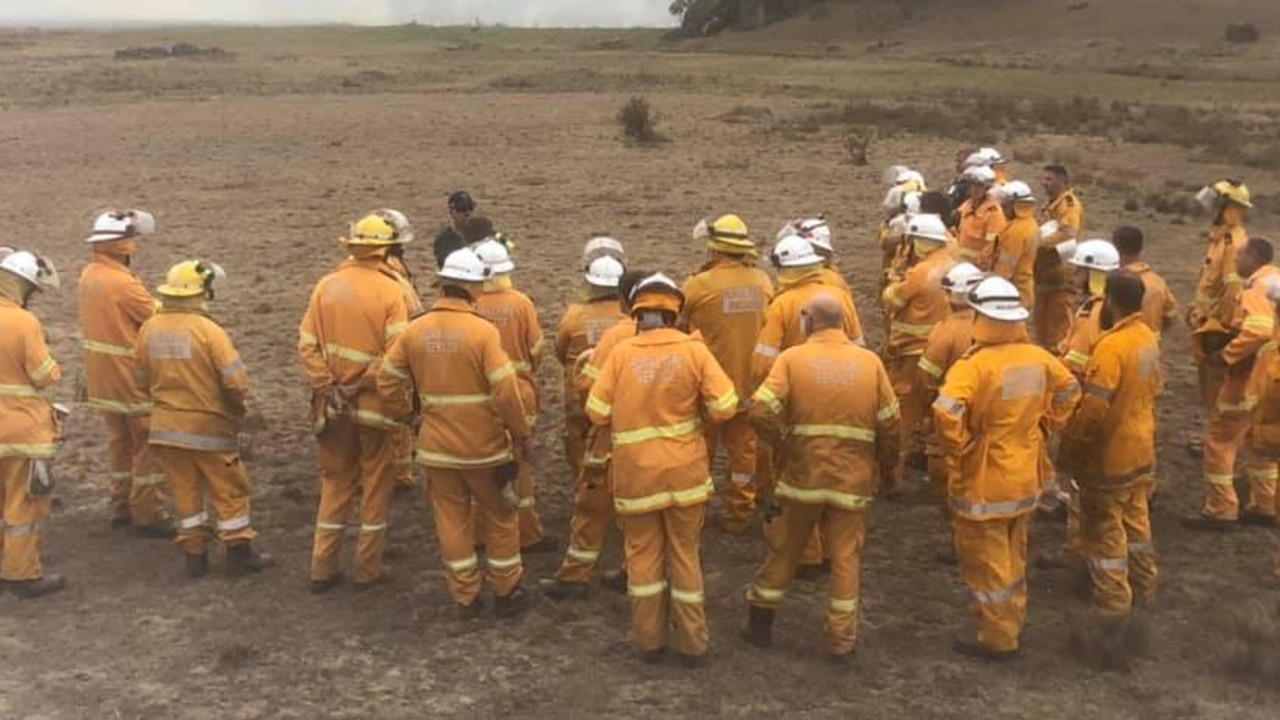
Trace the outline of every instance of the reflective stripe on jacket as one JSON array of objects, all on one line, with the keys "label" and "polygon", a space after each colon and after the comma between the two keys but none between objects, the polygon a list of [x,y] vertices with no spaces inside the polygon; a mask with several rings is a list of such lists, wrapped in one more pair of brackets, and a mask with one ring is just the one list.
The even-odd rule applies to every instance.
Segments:
[{"label": "reflective stripe on jacket", "polygon": [[[540,366],[543,343],[543,334],[536,309],[531,299],[523,293],[512,288],[482,292],[476,303],[476,311],[498,329],[503,349],[516,367],[518,377],[527,385],[528,391],[537,394],[536,372]],[[536,405],[525,409],[532,413],[537,411]]]},{"label": "reflective stripe on jacket", "polygon": [[1079,378],[1083,378],[1095,344],[1102,335],[1101,320],[1101,312],[1105,304],[1101,298],[1091,297],[1080,307],[1074,317],[1068,333],[1059,346],[1059,355],[1068,368]]},{"label": "reflective stripe on jacket", "polygon": [[882,296],[889,323],[887,347],[890,356],[914,356],[923,354],[934,327],[950,315],[949,294],[941,287],[941,280],[956,263],[946,248],[939,248],[907,270],[902,280],[887,287]]},{"label": "reflective stripe on jacket", "polygon": [[1218,226],[1212,229],[1204,260],[1197,282],[1196,292],[1193,302],[1193,328],[1210,319],[1216,319],[1224,326],[1229,326],[1235,314],[1237,303],[1243,287],[1243,279],[1237,274],[1236,257],[1238,250],[1246,244],[1249,235],[1243,226]]}]

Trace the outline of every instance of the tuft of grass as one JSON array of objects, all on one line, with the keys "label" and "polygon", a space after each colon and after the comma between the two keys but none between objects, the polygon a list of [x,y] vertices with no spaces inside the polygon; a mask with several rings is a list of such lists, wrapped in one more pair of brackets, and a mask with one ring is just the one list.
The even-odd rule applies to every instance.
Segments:
[{"label": "tuft of grass", "polygon": [[634,96],[625,102],[616,115],[616,119],[625,137],[637,143],[653,143],[666,140],[657,130],[659,116],[652,108],[645,96]]}]

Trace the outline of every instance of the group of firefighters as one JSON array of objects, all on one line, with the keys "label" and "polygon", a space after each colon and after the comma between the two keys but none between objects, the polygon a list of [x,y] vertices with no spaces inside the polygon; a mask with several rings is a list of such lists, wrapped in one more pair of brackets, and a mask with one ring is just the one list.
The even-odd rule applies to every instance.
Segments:
[{"label": "group of firefighters", "polygon": [[[564,451],[576,485],[563,563],[537,589],[554,601],[584,599],[612,527],[622,530],[623,560],[602,582],[631,596],[634,641],[644,661],[660,661],[670,646],[687,665],[700,665],[709,647],[700,545],[718,449],[727,459],[720,527],[744,535],[762,515],[766,555],[747,592],[746,642],[767,648],[775,616],[794,579],[830,576],[826,628],[830,658],[845,662],[855,654],[861,608],[860,561],[873,499],[905,488],[914,470],[924,471],[955,541],[938,558],[956,564],[972,595],[974,624],[954,640],[956,652],[994,661],[1016,657],[1027,612],[1028,525],[1036,510],[1066,509],[1066,542],[1039,563],[1077,569],[1089,579],[1105,667],[1125,666],[1136,617],[1155,599],[1157,570],[1148,506],[1155,489],[1156,406],[1162,392],[1161,334],[1177,322],[1177,305],[1162,279],[1142,260],[1143,233],[1122,226],[1108,239],[1084,239],[1084,207],[1062,165],[1044,168],[1043,195],[1013,177],[1001,153],[985,148],[961,151],[951,192],[929,191],[920,172],[891,168],[880,234],[884,344],[869,351],[854,298],[836,264],[832,230],[821,216],[784,226],[768,256],[773,276],[758,267],[758,246],[740,216],[724,215],[694,228],[707,263],[681,284],[664,273],[631,269],[620,241],[596,236],[583,249],[581,296],[569,305],[549,343],[564,371]],[[389,579],[383,560],[392,492],[421,464],[452,597],[464,619],[481,615],[486,585],[497,617],[514,617],[529,606],[521,556],[561,548],[543,529],[535,504],[533,437],[542,399],[536,379],[546,345],[534,303],[514,285],[513,244],[487,226],[476,232],[475,201],[460,191],[449,198],[451,225],[436,238],[435,301],[424,307],[403,256],[413,228],[397,210],[376,210],[354,223],[341,242],[347,257],[316,285],[299,329],[298,352],[310,384],[321,488],[311,561],[311,591],[326,593],[345,579],[364,590]],[[99,215],[87,241],[92,253],[78,286],[87,404],[106,420],[113,525],[147,538],[175,538],[192,578],[207,574],[211,540],[221,541],[230,576],[259,572],[273,561],[256,547],[242,447],[265,423],[254,406],[244,363],[210,311],[221,267],[190,259],[170,269],[155,301],[130,266],[155,221],[146,211],[126,210]],[[1280,436],[1280,358],[1275,339],[1280,280],[1271,243],[1243,230],[1250,201],[1246,186],[1224,179],[1199,194],[1215,219],[1195,298],[1187,313],[1206,413],[1203,511],[1183,524],[1191,530],[1226,531],[1241,523],[1275,525]],[[64,579],[41,569],[41,525],[48,515],[64,408],[45,399],[62,374],[27,303],[37,291],[60,285],[54,264],[30,251],[0,250],[0,579],[19,598],[60,591]],[[1235,489],[1236,455],[1245,447],[1249,495],[1242,513]],[[343,572],[341,547],[348,533],[357,536],[351,569]]]}]

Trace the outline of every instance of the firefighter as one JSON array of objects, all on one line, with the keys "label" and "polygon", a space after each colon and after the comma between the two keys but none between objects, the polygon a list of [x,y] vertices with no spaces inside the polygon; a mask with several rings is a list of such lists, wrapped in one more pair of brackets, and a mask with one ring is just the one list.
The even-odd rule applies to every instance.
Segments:
[{"label": "firefighter", "polygon": [[1101,647],[1104,668],[1127,668],[1123,635],[1133,607],[1148,607],[1155,600],[1157,572],[1148,503],[1155,462],[1155,404],[1163,383],[1158,340],[1143,318],[1144,282],[1135,275],[1123,271],[1107,277],[1102,318],[1103,333],[1094,348],[1084,374],[1083,398],[1063,433],[1058,465],[1077,479],[1081,505],[1081,541],[1092,585],[1093,608],[1099,617],[1103,635]]},{"label": "firefighter", "polygon": [[901,407],[901,455],[890,485],[902,488],[908,456],[918,454],[923,450],[916,441],[928,408],[919,372],[920,361],[934,328],[950,314],[947,292],[943,288],[942,281],[955,262],[947,248],[949,234],[941,218],[934,215],[917,215],[907,224],[906,237],[911,244],[910,252],[915,261],[901,281],[890,285],[883,293],[885,312],[890,319],[888,337],[882,354]]},{"label": "firefighter", "polygon": [[1177,323],[1177,302],[1164,279],[1143,259],[1144,234],[1138,227],[1124,226],[1114,230],[1112,241],[1119,253],[1121,269],[1140,278],[1144,286],[1143,313],[1143,320],[1159,339]]},{"label": "firefighter", "polygon": [[922,211],[920,205],[923,194],[928,192],[924,176],[919,172],[903,166],[890,166],[883,175],[890,185],[882,204],[884,215],[879,228],[878,243],[882,253],[881,292],[887,283],[896,280],[895,273],[900,272],[899,262],[903,255],[905,226],[910,217]]},{"label": "firefighter", "polygon": [[[393,269],[404,296],[404,300],[410,320],[420,316],[425,310],[421,299],[413,282],[413,275],[405,259],[405,247],[413,238],[413,231],[407,217],[399,211],[392,209],[382,209],[374,212],[390,223],[406,242],[388,247],[387,264]],[[414,436],[413,429],[407,427],[393,432],[391,439],[395,446],[394,454],[395,470],[393,486],[396,491],[407,491],[412,489],[414,484],[413,457]]]},{"label": "firefighter", "polygon": [[[495,597],[494,612],[499,617],[515,617],[527,608],[528,598],[521,586],[523,567],[520,550],[518,470],[517,457],[533,460],[534,445],[515,365],[502,348],[501,333],[474,309],[489,274],[484,262],[469,248],[452,253],[437,274],[441,294],[428,313],[414,321],[391,347],[379,369],[376,385],[389,415],[403,422],[410,422],[420,407],[417,461],[427,468],[427,490],[452,596],[463,619],[477,618],[483,608],[477,543],[485,547],[488,585]],[[484,536],[476,537],[470,518],[474,502],[479,508]]]},{"label": "firefighter", "polygon": [[261,416],[251,408],[247,370],[228,334],[209,314],[208,303],[214,299],[214,282],[224,276],[220,267],[208,262],[193,259],[173,266],[158,291],[162,298],[162,309],[140,329],[136,349],[138,386],[145,389],[154,408],[149,438],[152,452],[168,479],[177,512],[177,544],[184,553],[187,574],[195,579],[208,573],[208,545],[215,535],[226,549],[226,572],[233,577],[258,572],[272,564],[272,556],[257,551],[252,544],[257,535],[250,520],[251,488],[240,454],[240,435],[261,428]]},{"label": "firefighter", "polygon": [[831,580],[826,621],[829,655],[835,661],[847,661],[854,656],[860,611],[861,557],[866,532],[867,514],[881,484],[892,476],[898,459],[898,401],[886,370],[876,354],[853,344],[843,331],[842,304],[830,295],[817,295],[803,311],[807,341],[782,353],[753,398],[751,419],[761,433],[784,445],[789,462],[774,491],[782,507],[782,543],[769,552],[746,595],[751,607],[745,638],[758,648],[771,645],[774,613],[782,604],[806,545],[816,526],[823,525],[831,554]]},{"label": "firefighter", "polygon": [[618,283],[625,271],[623,264],[611,255],[604,255],[590,262],[584,273],[586,296],[583,301],[570,304],[566,309],[559,323],[554,342],[556,356],[563,369],[564,435],[564,453],[575,481],[582,475],[586,437],[590,424],[583,410],[584,400],[576,389],[574,367],[580,356],[594,347],[609,328],[626,318],[619,308],[618,295]]},{"label": "firefighter", "polygon": [[139,329],[155,312],[157,303],[130,267],[141,238],[154,232],[156,223],[150,214],[140,210],[108,211],[98,217],[88,241],[94,256],[80,277],[78,304],[85,360],[88,407],[99,412],[105,420],[110,461],[112,528],[132,528],[142,538],[173,538],[174,532],[164,493],[165,478],[150,456],[147,440],[151,409],[142,390],[134,384],[134,350]]},{"label": "firefighter", "polygon": [[1017,287],[1024,306],[1029,308],[1034,307],[1035,284],[1033,269],[1040,238],[1039,226],[1036,220],[1036,205],[1037,199],[1029,186],[1022,181],[1010,181],[999,189],[1004,205],[1004,211],[1009,221],[997,240],[996,260],[993,269],[994,274],[1009,280]]},{"label": "firefighter", "polygon": [[[529,426],[535,427],[540,404],[536,375],[541,363],[544,340],[537,312],[532,300],[515,288],[510,274],[517,268],[505,245],[493,239],[487,239],[472,248],[485,264],[489,272],[483,291],[476,300],[476,311],[498,328],[504,350],[513,361]],[[519,472],[517,481],[520,503],[519,513],[521,550],[524,555],[555,552],[559,547],[559,538],[546,534],[537,510],[534,486],[534,468],[527,458],[518,457]]]},{"label": "firefighter", "polygon": [[1223,366],[1208,359],[1230,343],[1229,328],[1235,317],[1239,297],[1242,291],[1243,278],[1236,272],[1236,255],[1250,237],[1243,225],[1252,206],[1248,187],[1235,180],[1222,180],[1202,190],[1197,197],[1214,215],[1209,241],[1197,283],[1196,295],[1187,312],[1187,322],[1193,336],[1193,350],[1196,359],[1202,403],[1209,415],[1213,415],[1224,379]]},{"label": "firefighter", "polygon": [[957,259],[969,262],[988,272],[992,270],[995,260],[995,251],[1000,234],[1005,230],[1007,220],[996,193],[992,192],[996,185],[996,175],[989,167],[977,166],[964,171],[970,183],[969,197],[958,209],[959,222],[957,236]]},{"label": "firefighter", "polygon": [[1070,256],[1060,249],[1064,244],[1076,242],[1082,237],[1085,207],[1070,184],[1070,174],[1065,166],[1055,164],[1044,167],[1043,188],[1046,194],[1047,204],[1041,212],[1041,240],[1036,253],[1033,272],[1035,283],[1035,340],[1047,348],[1055,351],[1070,329],[1072,314],[1079,303],[1069,268],[1063,259]]},{"label": "firefighter", "polygon": [[0,582],[20,598],[33,598],[58,592],[64,588],[64,577],[45,572],[40,561],[44,521],[51,512],[52,473],[51,465],[60,444],[62,410],[40,394],[61,379],[61,369],[50,353],[40,321],[27,308],[33,294],[43,289],[56,289],[59,285],[56,271],[50,262],[28,251],[11,251],[0,260],[0,340],[0,532]]},{"label": "firefighter", "polygon": [[631,292],[631,314],[637,320],[638,337],[615,348],[603,366],[586,404],[592,422],[612,433],[614,503],[623,529],[634,640],[645,662],[659,662],[668,644],[669,618],[676,629],[676,651],[687,665],[701,665],[709,643],[700,555],[700,544],[706,504],[712,492],[708,454],[702,431],[703,422],[723,422],[737,414],[740,402],[733,384],[704,344],[675,328],[685,299],[674,282],[658,273],[639,282]]},{"label": "firefighter", "polygon": [[[1256,469],[1260,470],[1265,466],[1273,472],[1280,468],[1280,352],[1273,349],[1261,353],[1250,378],[1251,392],[1259,398],[1253,419],[1253,426],[1250,436],[1250,444]],[[1280,313],[1280,283],[1271,282],[1266,296],[1275,308]],[[1276,579],[1280,581],[1280,547],[1278,547],[1275,574]],[[1280,338],[1280,327],[1273,335],[1273,342]]]},{"label": "firefighter", "polygon": [[351,257],[316,285],[299,330],[298,350],[311,384],[313,429],[317,438],[321,475],[321,493],[315,529],[310,576],[312,593],[325,593],[341,582],[340,551],[354,503],[359,499],[359,529],[352,578],[358,590],[389,579],[383,564],[387,528],[387,513],[394,476],[397,447],[393,438],[406,427],[386,414],[375,388],[376,367],[393,341],[407,326],[408,310],[397,272],[387,261],[389,248],[409,240],[384,216],[374,213],[354,223],[348,237],[340,239]]},{"label": "firefighter", "polygon": [[951,368],[934,404],[935,420],[943,445],[955,464],[949,487],[954,527],[955,547],[963,579],[972,592],[978,627],[976,637],[958,636],[953,647],[957,653],[992,660],[1007,660],[1017,655],[1026,614],[1026,570],[1027,532],[1042,484],[1045,426],[1055,431],[1065,423],[1079,396],[1079,384],[1059,360],[1029,341],[1025,324],[1029,315],[1012,283],[994,276],[981,281],[971,292],[968,300],[977,312],[974,330],[975,347]]},{"label": "firefighter", "polygon": [[[701,336],[721,366],[731,378],[740,397],[749,397],[755,340],[764,324],[765,312],[774,292],[772,281],[766,273],[755,267],[756,250],[743,225],[733,227],[734,232],[725,232],[728,215],[710,224],[706,245],[708,260],[701,270],[684,284],[682,291],[685,297],[682,326]],[[718,445],[722,440],[727,450],[729,479],[720,524],[726,532],[737,535],[745,532],[755,510],[756,436],[745,408],[728,421],[708,428],[708,453],[714,459]]]},{"label": "firefighter", "polygon": [[1236,272],[1247,281],[1237,303],[1234,318],[1227,327],[1231,338],[1227,345],[1206,357],[1204,362],[1224,375],[1216,403],[1212,409],[1205,435],[1203,464],[1205,496],[1200,515],[1182,520],[1185,528],[1200,531],[1224,531],[1232,529],[1238,520],[1248,524],[1274,525],[1276,512],[1276,467],[1260,459],[1249,459],[1249,503],[1241,517],[1234,481],[1235,462],[1238,452],[1247,439],[1258,400],[1249,383],[1249,377],[1261,351],[1271,340],[1276,326],[1276,308],[1267,295],[1272,284],[1280,281],[1280,270],[1273,265],[1274,249],[1269,240],[1253,236],[1236,253]]}]

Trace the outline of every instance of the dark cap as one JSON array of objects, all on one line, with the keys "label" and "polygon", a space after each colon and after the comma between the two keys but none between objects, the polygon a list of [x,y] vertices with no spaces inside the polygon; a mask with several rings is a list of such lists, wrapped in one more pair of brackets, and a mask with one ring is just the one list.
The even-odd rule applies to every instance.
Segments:
[{"label": "dark cap", "polygon": [[463,212],[473,212],[476,206],[475,202],[468,192],[464,191],[456,191],[449,196],[448,203],[448,207],[452,210]]}]

